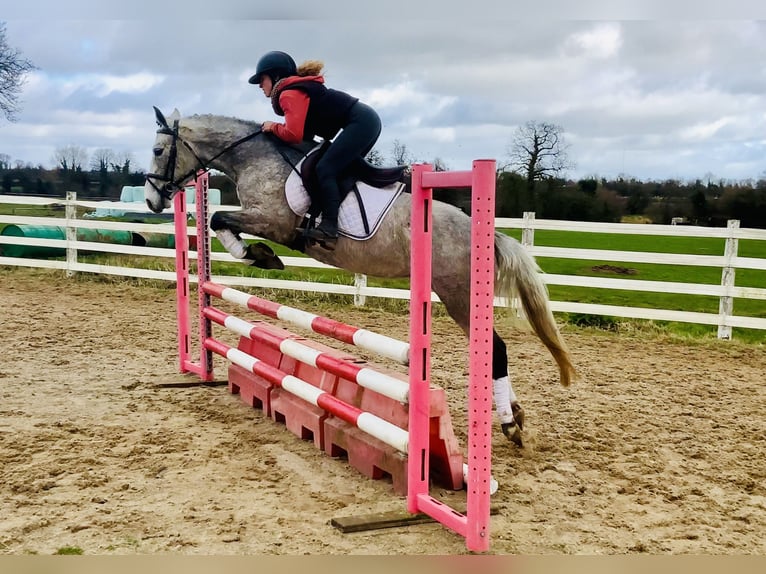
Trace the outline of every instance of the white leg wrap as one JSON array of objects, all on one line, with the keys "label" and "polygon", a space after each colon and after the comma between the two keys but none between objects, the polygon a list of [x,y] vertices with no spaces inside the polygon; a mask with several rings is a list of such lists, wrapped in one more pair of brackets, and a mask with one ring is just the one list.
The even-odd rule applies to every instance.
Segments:
[{"label": "white leg wrap", "polygon": [[234,258],[241,259],[245,257],[247,246],[243,240],[237,237],[228,229],[222,229],[215,232],[216,237],[226,249]]},{"label": "white leg wrap", "polygon": [[514,422],[511,406],[511,395],[515,401],[515,395],[511,388],[508,376],[493,380],[493,389],[496,411],[501,423],[510,423]]},{"label": "white leg wrap", "polygon": [[510,380],[508,377],[503,377],[507,380],[509,389],[509,399],[511,403],[512,404],[516,402],[518,402],[517,396],[516,396],[514,391]]}]

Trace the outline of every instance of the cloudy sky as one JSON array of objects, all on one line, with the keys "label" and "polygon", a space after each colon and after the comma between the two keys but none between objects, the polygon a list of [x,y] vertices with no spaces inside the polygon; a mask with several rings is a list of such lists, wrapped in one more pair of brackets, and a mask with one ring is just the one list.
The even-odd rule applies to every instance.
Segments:
[{"label": "cloudy sky", "polygon": [[654,7],[646,0],[640,13],[616,0],[603,7],[585,1],[591,9],[575,13],[564,3],[544,15],[514,11],[511,2],[474,0],[453,13],[445,13],[442,2],[421,1],[407,13],[407,3],[396,0],[368,6],[363,2],[261,2],[233,0],[177,2],[175,8],[158,8],[162,3],[134,0],[118,11],[101,3],[28,0],[0,17],[6,24],[7,41],[39,68],[26,79],[18,122],[0,121],[0,151],[15,160],[52,167],[54,150],[68,144],[133,153],[137,167],[147,168],[155,129],[152,105],[169,112],[224,114],[261,121],[277,119],[259,89],[246,83],[261,53],[274,49],[290,52],[296,60],[319,59],[325,61],[327,84],[349,92],[375,107],[383,119],[383,132],[376,147],[386,159],[391,157],[394,139],[401,141],[418,160],[442,159],[451,169],[467,169],[474,158],[494,158],[505,164],[515,129],[529,120],[555,123],[562,126],[574,167],[568,177],[627,175],[645,180],[708,178],[742,180],[766,175],[766,23],[762,8],[728,0],[728,20],[696,3],[697,12]]}]

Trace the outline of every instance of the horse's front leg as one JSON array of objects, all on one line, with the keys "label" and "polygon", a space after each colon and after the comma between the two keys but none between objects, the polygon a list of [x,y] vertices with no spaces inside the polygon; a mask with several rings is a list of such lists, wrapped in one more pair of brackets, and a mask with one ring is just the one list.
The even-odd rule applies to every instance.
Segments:
[{"label": "horse's front leg", "polygon": [[216,212],[211,216],[210,226],[217,238],[228,252],[235,258],[240,260],[244,263],[265,269],[284,269],[284,264],[268,245],[262,242],[247,244],[240,236],[241,232],[256,235],[262,234],[258,230],[257,219],[250,213],[242,212]]}]

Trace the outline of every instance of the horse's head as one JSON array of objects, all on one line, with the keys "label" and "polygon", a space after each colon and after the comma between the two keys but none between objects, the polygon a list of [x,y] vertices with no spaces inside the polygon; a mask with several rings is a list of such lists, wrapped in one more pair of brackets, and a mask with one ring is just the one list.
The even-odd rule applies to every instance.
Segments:
[{"label": "horse's head", "polygon": [[179,135],[180,114],[176,108],[167,120],[160,110],[154,107],[158,128],[153,150],[149,171],[146,176],[145,189],[145,197],[147,205],[153,212],[158,213],[164,209],[170,207],[172,198],[193,176],[200,166],[198,158]]}]

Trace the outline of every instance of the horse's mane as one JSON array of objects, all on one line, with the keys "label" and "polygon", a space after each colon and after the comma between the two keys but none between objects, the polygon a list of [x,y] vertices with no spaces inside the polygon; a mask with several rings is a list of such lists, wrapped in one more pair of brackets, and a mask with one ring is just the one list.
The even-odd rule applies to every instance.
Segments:
[{"label": "horse's mane", "polygon": [[257,130],[263,122],[258,122],[235,117],[211,114],[195,114],[184,119],[192,128],[201,130],[213,128],[218,132],[227,132],[239,134],[242,132],[251,132]]},{"label": "horse's mane", "polygon": [[[204,139],[212,139],[212,131],[222,139],[221,143],[229,143],[258,130],[264,122],[244,119],[238,117],[213,114],[195,114],[181,119],[181,123],[186,125]],[[292,157],[296,155],[299,157],[307,152],[317,144],[310,142],[304,142],[294,145],[285,143],[268,133],[268,138],[277,149],[281,149]]]}]

